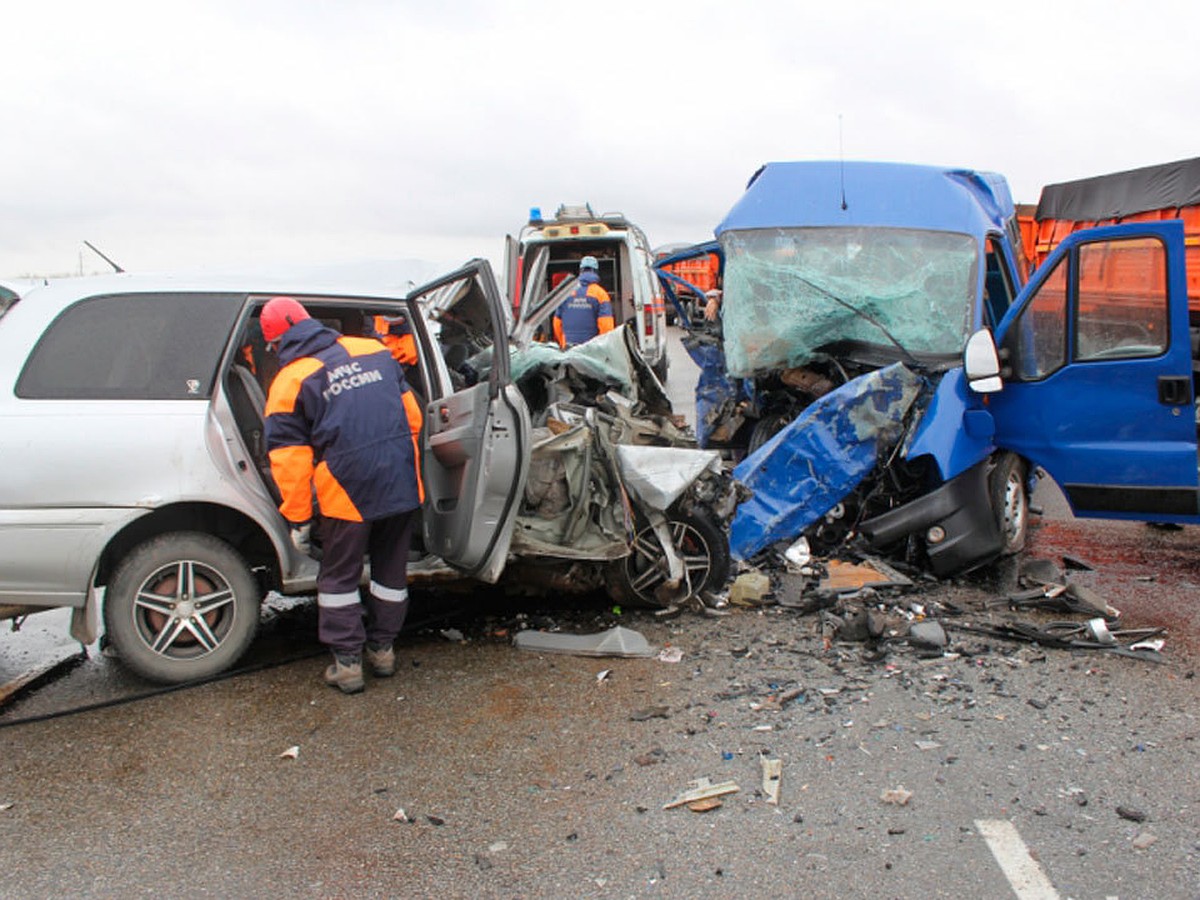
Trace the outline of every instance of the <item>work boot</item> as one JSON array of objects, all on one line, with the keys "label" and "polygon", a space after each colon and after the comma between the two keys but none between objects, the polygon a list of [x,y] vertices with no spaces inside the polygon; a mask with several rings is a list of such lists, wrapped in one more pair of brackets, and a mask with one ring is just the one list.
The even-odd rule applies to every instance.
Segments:
[{"label": "work boot", "polygon": [[334,663],[327,667],[324,674],[324,681],[329,685],[337,688],[344,693],[349,694],[360,692],[364,690],[364,684],[361,657],[357,655],[334,654]]},{"label": "work boot", "polygon": [[373,674],[378,677],[384,678],[394,676],[396,669],[396,660],[394,650],[391,644],[377,647],[368,644],[365,651],[365,658]]}]

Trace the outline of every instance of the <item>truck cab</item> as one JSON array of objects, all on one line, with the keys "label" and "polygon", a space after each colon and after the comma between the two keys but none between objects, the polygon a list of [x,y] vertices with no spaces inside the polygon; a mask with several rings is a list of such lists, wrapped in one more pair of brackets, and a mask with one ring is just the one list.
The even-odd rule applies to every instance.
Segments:
[{"label": "truck cab", "polygon": [[529,219],[516,238],[506,237],[506,283],[517,335],[546,338],[550,331],[549,318],[568,295],[578,275],[581,258],[593,255],[599,262],[600,285],[611,297],[616,326],[627,325],[634,331],[641,354],[662,381],[667,375],[666,318],[661,291],[653,272],[654,257],[644,231],[619,212],[596,213],[586,204],[561,205],[553,217],[545,218],[538,207],[531,210]]}]

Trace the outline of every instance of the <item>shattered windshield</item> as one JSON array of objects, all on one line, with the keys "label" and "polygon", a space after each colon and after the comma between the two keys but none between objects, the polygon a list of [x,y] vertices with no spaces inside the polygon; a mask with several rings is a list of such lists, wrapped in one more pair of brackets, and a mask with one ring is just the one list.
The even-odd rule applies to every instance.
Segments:
[{"label": "shattered windshield", "polygon": [[968,333],[977,277],[979,252],[975,239],[968,234],[873,227],[823,227],[762,229],[726,232],[719,238],[725,254],[723,314],[727,367],[730,374],[741,378],[772,369],[804,365],[822,345],[849,339],[894,348],[893,339],[911,354],[958,354]]}]

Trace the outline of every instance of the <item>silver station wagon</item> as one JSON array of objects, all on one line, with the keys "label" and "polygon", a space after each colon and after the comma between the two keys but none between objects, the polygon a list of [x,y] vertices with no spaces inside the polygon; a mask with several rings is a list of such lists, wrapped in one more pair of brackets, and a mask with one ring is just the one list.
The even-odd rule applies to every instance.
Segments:
[{"label": "silver station wagon", "polygon": [[[123,275],[64,280],[36,289],[0,310],[0,618],[18,618],[49,607],[72,607],[72,636],[91,644],[103,628],[124,662],[145,677],[172,683],[205,677],[233,665],[253,640],[265,592],[304,593],[314,591],[317,563],[293,550],[274,492],[263,440],[264,395],[278,364],[263,342],[257,318],[267,299],[283,293],[301,300],[314,317],[346,334],[370,334],[376,314],[409,316],[420,360],[405,373],[425,406],[423,556],[409,568],[414,578],[453,571],[488,581],[496,581],[504,567],[529,461],[530,414],[509,378],[505,312],[488,263],[476,261],[404,297],[370,296],[286,285]],[[483,354],[490,360],[485,370],[470,365]]]}]

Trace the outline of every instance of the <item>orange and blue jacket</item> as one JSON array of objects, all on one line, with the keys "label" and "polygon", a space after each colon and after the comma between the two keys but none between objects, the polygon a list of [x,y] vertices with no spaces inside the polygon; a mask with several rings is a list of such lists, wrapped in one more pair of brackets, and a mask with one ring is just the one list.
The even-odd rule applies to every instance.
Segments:
[{"label": "orange and blue jacket", "polygon": [[373,325],[380,341],[387,347],[394,359],[402,365],[407,366],[417,365],[418,360],[416,346],[412,328],[406,317],[401,317],[389,322],[386,316],[375,316]]},{"label": "orange and blue jacket", "polygon": [[598,335],[613,331],[614,319],[611,302],[608,294],[599,284],[598,274],[586,269],[581,274],[574,290],[555,312],[552,321],[554,336],[563,349],[583,343]]},{"label": "orange and blue jacket", "polygon": [[265,433],[272,474],[282,494],[281,512],[288,521],[299,524],[311,520],[313,486],[323,516],[350,521],[372,521],[417,508],[424,497],[418,469],[418,444],[422,418],[420,405],[406,383],[400,367],[380,341],[365,337],[346,337],[310,318],[293,325],[281,338],[279,348],[280,370],[268,392]]}]

